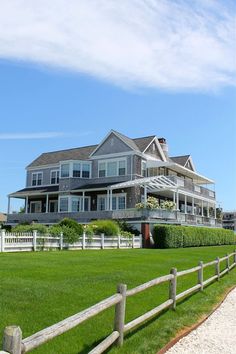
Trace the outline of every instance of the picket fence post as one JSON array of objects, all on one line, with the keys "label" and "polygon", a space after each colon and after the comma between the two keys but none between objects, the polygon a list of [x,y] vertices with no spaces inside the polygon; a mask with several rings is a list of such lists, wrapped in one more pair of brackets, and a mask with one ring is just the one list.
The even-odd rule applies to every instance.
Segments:
[{"label": "picket fence post", "polygon": [[120,249],[120,235],[118,235],[118,241],[117,248]]},{"label": "picket fence post", "polygon": [[37,249],[37,230],[33,230],[33,251],[36,251]]},{"label": "picket fence post", "polygon": [[101,236],[101,249],[104,249],[104,233],[102,233]]},{"label": "picket fence post", "polygon": [[63,232],[61,232],[60,235],[60,250],[63,250]]},{"label": "picket fence post", "polygon": [[135,244],[135,237],[136,236],[132,235],[132,248],[134,248]]},{"label": "picket fence post", "polygon": [[86,247],[86,243],[85,245],[86,241],[86,234],[87,233],[83,232],[82,239],[82,249],[85,249]]},{"label": "picket fence post", "polygon": [[1,240],[0,248],[0,252],[4,252],[5,250],[5,241],[6,231],[7,230],[4,229],[0,230]]}]

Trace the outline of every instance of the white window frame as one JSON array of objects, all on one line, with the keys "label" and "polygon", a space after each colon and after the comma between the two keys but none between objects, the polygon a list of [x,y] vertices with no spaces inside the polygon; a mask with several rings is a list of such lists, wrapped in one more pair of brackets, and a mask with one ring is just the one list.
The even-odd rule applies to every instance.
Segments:
[{"label": "white window frame", "polygon": [[[114,210],[123,210],[127,209],[127,193],[113,193],[112,196],[112,198],[116,198],[116,209],[111,209]],[[100,194],[98,195],[97,196],[97,211],[104,211],[108,210],[107,207],[107,194]],[[125,197],[125,209],[120,209],[118,208],[119,204],[118,198],[120,197]],[[99,199],[101,198],[105,198],[105,209],[103,210],[98,209],[99,203]],[[109,205],[110,203],[110,196],[109,198]]]},{"label": "white window frame", "polygon": [[[43,173],[42,171],[36,171],[38,172],[33,172],[31,176],[31,186],[35,187],[38,186],[43,186]],[[41,180],[42,182],[41,184],[38,184],[38,176],[40,173],[42,176]],[[37,184],[33,185],[33,176],[35,175],[37,176],[36,179],[36,183]]]},{"label": "white window frame", "polygon": [[[61,213],[69,213],[73,212],[72,209],[72,198],[76,198],[80,199],[80,210],[76,212],[79,212],[77,213],[83,212],[82,210],[83,196],[81,195],[61,195],[60,197],[59,195],[58,206],[58,212]],[[68,198],[68,210],[66,211],[60,211],[60,200],[63,198]],[[85,199],[88,199],[88,210],[86,211],[91,211],[91,197],[89,196],[85,196]]]},{"label": "white window frame", "polygon": [[36,213],[43,213],[42,212],[42,201],[30,201],[30,213],[35,214],[35,213],[32,213],[32,204],[40,204],[40,211]]},{"label": "white window frame", "polygon": [[[91,179],[92,177],[92,163],[91,161],[83,160],[69,160],[65,161],[60,161],[60,175],[59,173],[60,178],[74,178],[87,179]],[[63,164],[69,164],[69,176],[67,177],[62,177],[61,174],[61,165],[65,165]],[[80,177],[73,177],[73,164],[75,163],[80,164]],[[89,165],[90,169],[89,170],[89,177],[82,177],[83,167],[84,164]]]},{"label": "white window frame", "polygon": [[[98,178],[104,178],[114,177],[118,177],[127,176],[127,158],[115,158],[117,159],[113,159],[99,160],[98,162]],[[116,174],[111,176],[109,176],[107,175],[108,167],[108,163],[112,163],[110,162],[116,162]],[[123,175],[119,175],[119,163],[120,161],[124,161],[125,163],[125,174]],[[99,167],[101,164],[105,164],[105,176],[101,176],[101,177],[99,175],[100,168]]]},{"label": "white window frame", "polygon": [[[50,184],[53,185],[58,185],[59,184],[60,174],[60,170],[51,170],[50,173]],[[56,181],[57,179],[57,172],[58,174],[58,183],[52,183],[52,173],[53,173],[56,172]]]}]

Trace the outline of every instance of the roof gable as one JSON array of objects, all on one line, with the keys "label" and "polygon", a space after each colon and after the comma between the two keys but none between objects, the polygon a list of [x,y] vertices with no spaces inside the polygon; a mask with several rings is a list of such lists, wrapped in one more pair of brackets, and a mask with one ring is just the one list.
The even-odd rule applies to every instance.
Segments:
[{"label": "roof gable", "polygon": [[139,151],[139,150],[137,146],[133,140],[125,136],[124,135],[113,130],[112,129],[109,133],[95,149],[91,154],[90,157],[94,156],[105,155],[123,152],[135,151]]},{"label": "roof gable", "polygon": [[174,162],[180,165],[189,169],[189,170],[196,171],[196,170],[191,157],[190,155],[182,155],[184,156],[179,156],[171,157],[170,159]]}]

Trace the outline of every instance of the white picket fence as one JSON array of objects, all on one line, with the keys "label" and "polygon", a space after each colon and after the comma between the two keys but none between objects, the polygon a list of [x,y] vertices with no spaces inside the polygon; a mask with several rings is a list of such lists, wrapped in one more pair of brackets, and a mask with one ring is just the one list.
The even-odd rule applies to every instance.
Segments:
[{"label": "white picket fence", "polygon": [[84,233],[81,237],[78,242],[71,244],[66,243],[63,239],[63,233],[56,237],[51,235],[39,235],[36,230],[31,233],[9,233],[4,230],[0,230],[0,252],[14,252],[29,251],[52,250],[61,250],[65,249],[72,250],[95,249],[108,249],[123,248],[121,249],[130,248],[142,248],[142,235],[137,236],[133,236],[132,238],[120,236],[121,235],[113,236],[105,236],[104,234],[98,235],[88,236]]}]

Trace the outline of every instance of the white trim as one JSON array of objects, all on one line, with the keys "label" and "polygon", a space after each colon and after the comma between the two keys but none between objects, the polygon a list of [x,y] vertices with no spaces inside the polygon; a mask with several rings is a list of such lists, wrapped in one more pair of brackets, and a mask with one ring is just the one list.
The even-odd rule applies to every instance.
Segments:
[{"label": "white trim", "polygon": [[[99,199],[104,198],[105,202],[105,206],[104,204],[105,209],[103,210],[124,210],[126,209],[127,205],[127,193],[112,193],[110,194],[109,203],[111,205],[107,205],[108,199],[106,194],[97,195],[97,211],[102,211],[102,210],[98,208],[99,204]],[[121,209],[117,208],[119,205],[118,198],[120,197],[125,197],[125,208],[123,209]],[[112,199],[116,197],[116,209],[112,209]]]},{"label": "white trim", "polygon": [[[51,183],[52,177],[52,173],[55,172],[57,173],[58,171],[58,179],[60,179],[60,168],[56,170],[51,170],[50,173],[50,185],[59,185],[59,181],[58,183]],[[57,181],[57,177],[56,175],[56,179]]]},{"label": "white trim", "polygon": [[145,149],[143,152],[144,154],[145,152],[150,146],[153,142],[156,142],[156,145],[162,158],[165,163],[167,160],[161,146],[157,137],[155,136],[153,139]]},{"label": "white trim", "polygon": [[[99,178],[103,178],[116,177],[122,177],[127,176],[127,158],[118,158],[114,159],[109,159],[99,160],[98,163],[98,173],[97,177]],[[115,175],[111,176],[107,176],[107,164],[111,162],[117,162],[116,173]],[[119,175],[119,163],[120,161],[124,161],[125,163],[125,174],[123,175]],[[101,176],[101,177],[99,175],[100,168],[99,170],[99,165],[103,164],[104,163],[105,165],[105,176]]]},{"label": "white trim", "polygon": [[[92,157],[97,150],[102,146],[109,137],[112,133],[113,134],[127,146],[130,148],[131,148],[132,151],[136,151],[136,149],[135,149],[129,144],[120,136],[118,134],[120,133],[113,130],[112,129],[98,145],[95,149],[90,155],[89,157]],[[131,139],[127,137],[128,139],[133,140]]]},{"label": "white trim", "polygon": [[[29,187],[37,187],[41,186],[39,187],[43,186],[43,171],[36,171],[38,172],[33,172],[31,175],[31,186]],[[42,174],[41,182],[42,182],[41,184],[37,184],[38,180],[38,175],[41,174]],[[36,185],[33,185],[33,176],[36,175],[37,175],[36,181]]]},{"label": "white trim", "polygon": [[24,168],[28,171],[31,171],[45,169],[55,168],[59,168],[60,166],[59,162],[58,164],[57,164],[41,165],[33,167],[28,167]]},{"label": "white trim", "polygon": [[127,156],[134,156],[136,155],[144,158],[147,159],[147,155],[145,155],[139,151],[132,151],[128,152],[124,152],[114,153],[102,155],[96,156],[92,156],[90,159],[92,160],[90,161],[102,159],[117,158],[122,157],[120,158]]}]

